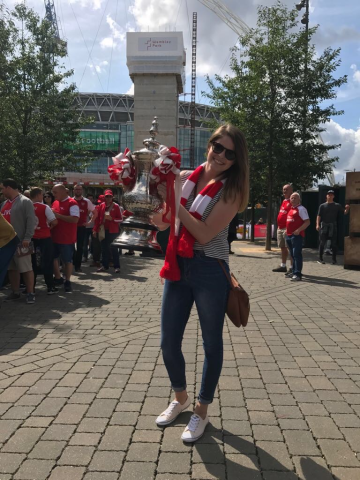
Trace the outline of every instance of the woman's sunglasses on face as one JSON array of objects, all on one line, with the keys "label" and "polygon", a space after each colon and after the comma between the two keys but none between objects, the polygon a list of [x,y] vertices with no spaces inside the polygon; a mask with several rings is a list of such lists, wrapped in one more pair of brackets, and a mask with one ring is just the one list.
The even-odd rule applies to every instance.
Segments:
[{"label": "woman's sunglasses on face", "polygon": [[236,159],[236,155],[235,151],[234,151],[227,149],[221,144],[215,141],[213,141],[212,144],[212,149],[214,153],[219,154],[221,154],[225,149],[225,158],[230,161],[234,161]]}]

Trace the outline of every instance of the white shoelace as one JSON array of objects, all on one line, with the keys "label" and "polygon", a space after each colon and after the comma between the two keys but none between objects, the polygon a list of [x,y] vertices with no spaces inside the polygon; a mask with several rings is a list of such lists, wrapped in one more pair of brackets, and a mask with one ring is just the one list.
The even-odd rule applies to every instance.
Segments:
[{"label": "white shoelace", "polygon": [[180,402],[174,401],[172,402],[171,402],[168,408],[164,411],[162,415],[166,416],[171,415],[174,409],[179,403]]},{"label": "white shoelace", "polygon": [[191,416],[190,421],[187,428],[189,429],[187,430],[194,432],[197,428],[200,421],[200,417],[199,416],[194,414],[194,415]]}]

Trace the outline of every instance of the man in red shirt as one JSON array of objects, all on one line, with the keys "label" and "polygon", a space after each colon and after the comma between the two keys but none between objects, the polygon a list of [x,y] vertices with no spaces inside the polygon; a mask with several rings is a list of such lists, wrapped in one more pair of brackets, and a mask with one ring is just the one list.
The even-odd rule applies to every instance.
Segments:
[{"label": "man in red shirt", "polygon": [[32,240],[34,244],[34,252],[32,255],[32,262],[35,280],[40,269],[42,270],[47,288],[47,293],[50,295],[56,293],[57,290],[54,284],[53,273],[53,244],[50,230],[57,225],[58,222],[53,212],[49,206],[43,203],[43,192],[41,188],[33,187],[30,191],[30,199],[32,200],[34,207],[34,211],[37,218],[37,222]]},{"label": "man in red shirt", "polygon": [[84,244],[84,240],[86,235],[86,225],[88,221],[89,212],[96,214],[95,205],[88,199],[83,197],[83,189],[81,185],[74,185],[74,199],[77,203],[79,207],[79,211],[80,215],[79,220],[77,226],[77,232],[76,251],[74,255],[74,262],[75,272],[81,272],[81,265],[83,253]]},{"label": "man in red shirt", "polygon": [[98,208],[98,215],[94,224],[93,235],[98,237],[101,242],[102,260],[102,266],[97,270],[100,272],[109,269],[109,265],[110,249],[113,259],[115,273],[120,273],[120,266],[119,251],[117,247],[112,246],[112,242],[116,239],[119,234],[119,226],[123,219],[119,205],[113,202],[113,194],[111,190],[106,190],[104,196],[105,202],[100,204]]},{"label": "man in red shirt", "polygon": [[[79,207],[76,201],[68,196],[67,190],[62,184],[58,184],[53,187],[52,192],[55,198],[52,208],[58,223],[51,231],[54,247],[54,261],[55,285],[60,285],[64,283],[64,287],[65,293],[71,293],[72,289],[70,280],[72,272],[74,248],[77,236],[77,225],[80,216]],[[60,256],[63,263],[63,269],[65,273],[65,283],[60,275],[59,262]]]},{"label": "man in red shirt", "polygon": [[281,265],[271,271],[276,272],[282,272],[286,273],[286,276],[292,276],[292,270],[291,266],[287,273],[286,263],[288,255],[288,250],[286,242],[286,223],[287,215],[291,207],[290,197],[293,192],[292,186],[290,184],[286,184],[283,188],[283,193],[284,199],[280,207],[279,213],[277,219],[277,238],[278,246],[281,250]]},{"label": "man in red shirt", "polygon": [[287,215],[286,232],[289,251],[293,260],[293,275],[291,279],[293,281],[302,281],[302,270],[303,262],[302,253],[303,239],[305,235],[305,230],[310,224],[309,216],[307,210],[300,203],[300,195],[295,192],[290,196],[291,208]]}]

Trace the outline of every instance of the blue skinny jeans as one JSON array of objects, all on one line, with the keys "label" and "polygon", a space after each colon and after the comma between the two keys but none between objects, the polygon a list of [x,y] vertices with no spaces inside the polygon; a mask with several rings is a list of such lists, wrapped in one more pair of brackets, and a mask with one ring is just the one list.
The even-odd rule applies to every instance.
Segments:
[{"label": "blue skinny jeans", "polygon": [[287,237],[287,245],[291,256],[293,260],[293,274],[299,277],[303,276],[302,275],[303,259],[302,255],[303,239],[302,235],[291,235]]},{"label": "blue skinny jeans", "polygon": [[[202,334],[205,357],[203,368],[201,387],[198,399],[200,403],[207,404],[212,403],[222,368],[223,360],[223,339],[222,334],[227,301],[230,287],[227,279],[217,259],[205,256],[201,251],[195,251],[193,258],[178,258],[181,275],[181,280],[174,282],[166,280],[163,294],[161,318],[161,345],[164,362],[174,391],[179,392],[186,390],[185,360],[182,351],[182,345],[183,337],[193,303],[195,303],[199,317]],[[223,261],[224,266],[228,271],[228,265]]]}]

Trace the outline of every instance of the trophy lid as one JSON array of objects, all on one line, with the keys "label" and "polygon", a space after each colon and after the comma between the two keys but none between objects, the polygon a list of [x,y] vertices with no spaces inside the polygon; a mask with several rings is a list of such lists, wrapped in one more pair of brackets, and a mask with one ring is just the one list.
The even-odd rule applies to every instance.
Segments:
[{"label": "trophy lid", "polygon": [[158,153],[158,150],[160,146],[160,144],[155,138],[158,133],[158,129],[159,125],[157,116],[154,116],[154,118],[152,122],[152,125],[149,131],[150,135],[150,138],[146,139],[143,140],[143,145],[146,147],[133,153],[136,157],[137,154],[141,152],[143,153],[147,152]]}]

